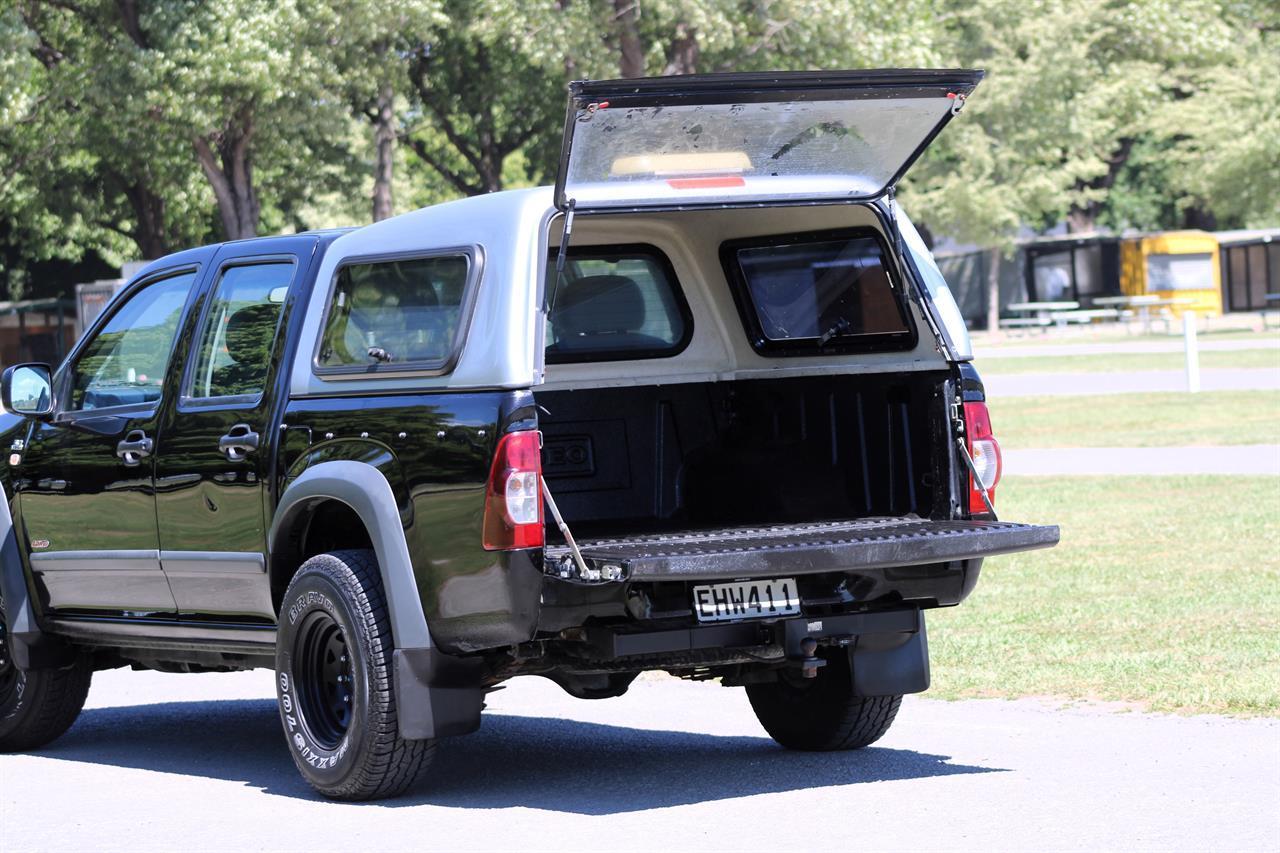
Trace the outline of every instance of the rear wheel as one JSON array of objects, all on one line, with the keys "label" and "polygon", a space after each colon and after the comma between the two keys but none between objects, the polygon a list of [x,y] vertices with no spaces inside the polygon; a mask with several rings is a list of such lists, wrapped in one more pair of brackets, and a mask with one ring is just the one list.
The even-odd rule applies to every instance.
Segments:
[{"label": "rear wheel", "polygon": [[411,786],[432,759],[436,747],[433,740],[410,741],[400,738],[392,681],[392,635],[376,559],[370,550],[323,553],[306,561],[288,586],[280,613],[277,643],[277,691],[281,717],[294,762],[307,782],[324,795],[341,800],[365,800],[396,796]]},{"label": "rear wheel", "polygon": [[785,748],[809,751],[828,751],[857,749],[873,743],[886,733],[896,717],[902,696],[857,697],[853,693],[852,677],[846,650],[832,649],[821,652],[828,664],[818,669],[817,677],[808,679],[785,670],[775,682],[747,685],[745,689],[756,716],[771,737]]},{"label": "rear wheel", "polygon": [[6,618],[0,598],[0,752],[16,752],[36,749],[61,736],[76,720],[87,697],[92,671],[88,662],[81,657],[69,668],[29,671],[19,670],[11,655]]}]

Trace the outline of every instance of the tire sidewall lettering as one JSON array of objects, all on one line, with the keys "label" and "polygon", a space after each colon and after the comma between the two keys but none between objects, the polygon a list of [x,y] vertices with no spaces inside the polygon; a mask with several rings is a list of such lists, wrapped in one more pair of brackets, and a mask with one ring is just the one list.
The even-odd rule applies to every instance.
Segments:
[{"label": "tire sidewall lettering", "polygon": [[[353,748],[353,741],[359,738],[360,690],[355,691],[357,706],[353,714],[353,722],[335,748],[327,749],[317,743],[309,732],[301,714],[301,706],[297,698],[298,686],[293,667],[293,630],[307,614],[316,610],[324,610],[341,626],[349,638],[349,647],[358,665],[361,657],[357,649],[358,639],[350,628],[351,621],[330,595],[320,590],[305,588],[292,597],[285,608],[282,636],[278,642],[276,687],[279,710],[287,742],[296,762],[307,767],[312,774],[339,779],[349,771],[343,762]],[[363,674],[357,664],[354,674],[359,683],[363,681]]]}]

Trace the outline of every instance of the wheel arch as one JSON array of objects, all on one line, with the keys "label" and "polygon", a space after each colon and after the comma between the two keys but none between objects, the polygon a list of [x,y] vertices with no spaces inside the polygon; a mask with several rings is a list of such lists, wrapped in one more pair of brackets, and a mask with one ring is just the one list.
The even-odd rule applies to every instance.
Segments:
[{"label": "wheel arch", "polygon": [[317,512],[341,512],[337,507],[344,507],[358,519],[377,558],[396,649],[429,649],[432,644],[396,500],[390,484],[381,471],[363,462],[339,460],[320,463],[306,469],[286,487],[277,505],[268,538],[273,597],[282,590],[306,556],[309,527]]}]

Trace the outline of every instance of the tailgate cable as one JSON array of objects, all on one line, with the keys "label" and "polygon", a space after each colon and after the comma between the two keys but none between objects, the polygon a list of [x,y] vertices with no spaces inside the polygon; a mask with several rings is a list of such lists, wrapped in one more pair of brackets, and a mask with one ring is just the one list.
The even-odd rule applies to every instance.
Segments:
[{"label": "tailgate cable", "polygon": [[545,479],[540,477],[542,492],[549,510],[567,544],[579,572],[579,576],[585,579],[591,576],[579,549],[553,498]]},{"label": "tailgate cable", "polygon": [[989,496],[987,488],[983,485],[975,463],[972,458],[963,437],[957,437],[956,442],[962,456],[973,478],[973,482],[977,487],[984,503],[993,520],[998,521],[994,506]]}]

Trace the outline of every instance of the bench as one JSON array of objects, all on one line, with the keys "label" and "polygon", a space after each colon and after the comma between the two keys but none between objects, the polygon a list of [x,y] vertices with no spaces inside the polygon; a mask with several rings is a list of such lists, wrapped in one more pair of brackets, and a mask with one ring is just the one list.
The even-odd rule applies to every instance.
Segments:
[{"label": "bench", "polygon": [[1118,321],[1122,315],[1120,309],[1110,308],[1084,309],[1053,312],[1050,317],[1057,323],[1082,324],[1091,323],[1096,320],[1109,321]]}]

